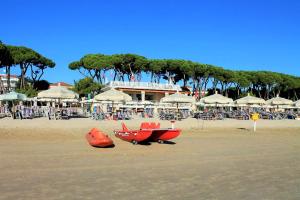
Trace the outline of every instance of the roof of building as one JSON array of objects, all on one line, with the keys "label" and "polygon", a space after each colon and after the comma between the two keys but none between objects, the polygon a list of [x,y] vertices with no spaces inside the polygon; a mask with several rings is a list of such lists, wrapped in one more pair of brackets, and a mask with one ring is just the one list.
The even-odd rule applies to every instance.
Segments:
[{"label": "roof of building", "polygon": [[179,85],[169,84],[162,84],[147,82],[128,82],[116,81],[112,81],[108,83],[107,83],[105,88],[103,88],[103,90],[107,90],[107,88],[114,88],[138,90],[151,90],[168,91],[182,91],[181,87]]},{"label": "roof of building", "polygon": [[[0,77],[7,77],[7,74],[0,74]],[[10,75],[10,77],[14,78],[18,78],[18,76],[16,75]]]}]

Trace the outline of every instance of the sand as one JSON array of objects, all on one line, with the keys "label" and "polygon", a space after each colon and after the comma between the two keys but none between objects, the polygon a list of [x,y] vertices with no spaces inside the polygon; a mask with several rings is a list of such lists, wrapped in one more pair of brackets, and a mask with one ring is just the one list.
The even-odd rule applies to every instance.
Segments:
[{"label": "sand", "polygon": [[[0,119],[0,199],[168,199],[300,199],[300,121],[292,120],[272,121],[262,120],[258,121],[257,132],[252,132],[252,121],[225,120],[221,121],[198,121],[194,119],[189,119],[177,122],[176,126],[183,129],[182,135],[169,144],[132,145],[117,138],[112,135],[112,130],[120,127],[120,122],[112,121],[95,121],[88,119],[73,119],[65,121],[51,121],[44,119],[24,120]],[[103,149],[90,147],[83,136],[93,127],[97,127],[108,133],[114,141],[116,146],[112,148]],[[142,120],[137,119],[127,122],[129,128],[137,128]],[[171,124],[167,121],[161,121],[162,126],[167,127]]]}]

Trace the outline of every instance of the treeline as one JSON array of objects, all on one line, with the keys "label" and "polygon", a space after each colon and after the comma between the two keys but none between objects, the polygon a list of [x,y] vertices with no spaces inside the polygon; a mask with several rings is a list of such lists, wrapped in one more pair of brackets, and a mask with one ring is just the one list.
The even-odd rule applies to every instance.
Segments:
[{"label": "treeline", "polygon": [[235,99],[245,95],[247,93],[251,93],[262,98],[267,99],[274,97],[278,94],[289,99],[297,100],[300,92],[300,77],[279,73],[267,71],[235,71],[212,65],[185,60],[175,59],[148,59],[142,56],[134,54],[116,54],[112,55],[96,54],[87,54],[80,59],[69,64],[70,70],[77,70],[83,75],[92,79],[98,83],[103,84],[108,76],[107,71],[114,71],[110,79],[116,81],[141,81],[143,72],[151,76],[151,82],[159,83],[163,80],[168,80],[174,84],[182,81],[182,87],[191,86],[193,95],[201,94],[201,91],[210,91],[210,93],[217,91],[222,94]]},{"label": "treeline", "polygon": [[7,76],[7,84],[8,90],[11,88],[10,83],[11,70],[14,66],[14,68],[19,68],[20,72],[19,76],[20,80],[19,89],[27,89],[28,85],[28,79],[25,77],[30,77],[30,82],[32,82],[32,87],[34,87],[41,79],[44,74],[45,69],[55,67],[55,62],[30,48],[22,46],[18,46],[6,45],[0,41],[0,68],[5,69]]}]

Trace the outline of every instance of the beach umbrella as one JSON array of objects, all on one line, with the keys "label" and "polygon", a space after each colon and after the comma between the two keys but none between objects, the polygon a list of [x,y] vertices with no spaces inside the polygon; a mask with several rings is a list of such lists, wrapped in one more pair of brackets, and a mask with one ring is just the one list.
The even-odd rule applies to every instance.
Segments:
[{"label": "beach umbrella", "polygon": [[19,93],[13,91],[5,94],[0,95],[0,101],[24,101],[28,98],[27,97],[25,94]]},{"label": "beach umbrella", "polygon": [[38,93],[38,98],[58,99],[75,99],[79,98],[79,95],[76,93],[64,87],[60,86],[56,86],[44,91]]},{"label": "beach umbrella", "polygon": [[266,104],[271,105],[276,105],[274,106],[283,105],[291,105],[293,104],[293,100],[292,102],[291,100],[280,97],[277,95],[277,96],[273,98],[266,101]]},{"label": "beach umbrella", "polygon": [[[103,92],[99,94],[94,97],[94,100],[99,101],[111,101],[112,103],[112,109],[114,109],[114,102],[125,102],[132,101],[132,97],[129,95],[121,91],[119,91],[113,88],[110,89],[110,90]],[[114,112],[113,110],[112,112]]]},{"label": "beach umbrella", "polygon": [[[177,107],[177,111],[179,114],[179,103],[194,103],[195,99],[193,97],[182,94],[181,94],[177,92],[177,93],[164,97],[161,100],[161,102],[166,103],[176,103]],[[178,115],[177,116],[178,118]]]},{"label": "beach umbrella", "polygon": [[100,101],[111,101],[116,102],[114,101],[119,101],[123,102],[132,101],[132,97],[129,95],[121,91],[116,90],[113,88],[109,90],[99,94],[94,97],[95,100]]},{"label": "beach umbrella", "polygon": [[247,96],[236,100],[233,102],[239,105],[245,105],[258,104],[261,105],[259,104],[264,104],[267,102],[264,99],[252,96],[251,97],[249,93]]},{"label": "beach umbrella", "polygon": [[216,93],[216,94],[211,95],[203,98],[199,101],[202,102],[206,104],[228,104],[233,102],[233,99],[226,97],[220,94]]},{"label": "beach umbrella", "polygon": [[166,103],[193,103],[195,101],[193,97],[178,93],[176,93],[162,98],[161,101],[161,102]]},{"label": "beach umbrella", "polygon": [[229,98],[217,93],[217,92],[214,94],[209,96],[203,97],[205,98],[200,99],[200,102],[204,104],[204,106],[209,107],[222,107],[228,105],[233,102],[233,99]]}]

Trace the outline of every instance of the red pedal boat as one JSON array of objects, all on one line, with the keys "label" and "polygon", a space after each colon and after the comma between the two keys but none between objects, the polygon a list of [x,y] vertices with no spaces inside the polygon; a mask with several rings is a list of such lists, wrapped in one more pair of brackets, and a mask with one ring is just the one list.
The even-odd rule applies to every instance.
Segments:
[{"label": "red pedal boat", "polygon": [[114,145],[112,139],[105,134],[100,131],[96,128],[93,128],[86,134],[86,138],[90,145],[96,147],[113,147]]},{"label": "red pedal boat", "polygon": [[128,130],[128,129],[124,123],[122,123],[122,126],[123,130],[119,131],[115,131],[115,135],[119,138],[126,141],[133,142],[131,143],[136,144],[139,142],[146,141],[146,140],[151,141],[162,143],[169,140],[173,139],[179,136],[182,130],[178,129],[170,129],[172,128],[162,129],[160,127],[160,123],[156,123],[152,122],[151,123],[143,122],[140,127],[140,130]]},{"label": "red pedal boat", "polygon": [[148,129],[142,130],[143,129],[137,130],[129,130],[123,122],[122,125],[122,130],[116,131],[114,131],[116,137],[117,137],[121,139],[126,141],[131,142],[134,144],[136,144],[143,141],[147,140],[151,135],[152,134],[152,130],[146,130]]}]

